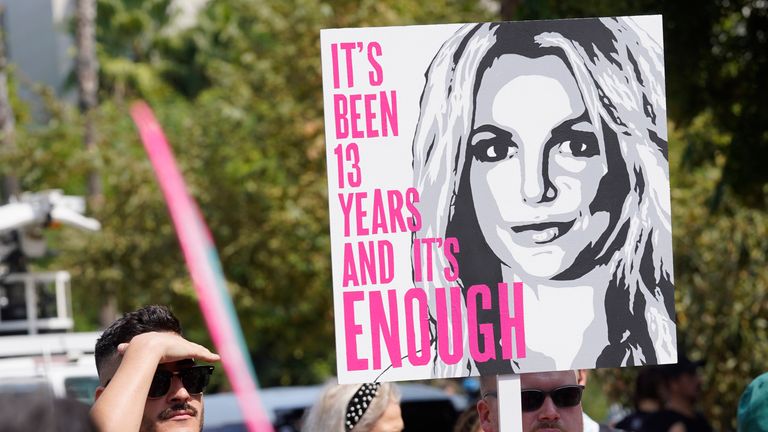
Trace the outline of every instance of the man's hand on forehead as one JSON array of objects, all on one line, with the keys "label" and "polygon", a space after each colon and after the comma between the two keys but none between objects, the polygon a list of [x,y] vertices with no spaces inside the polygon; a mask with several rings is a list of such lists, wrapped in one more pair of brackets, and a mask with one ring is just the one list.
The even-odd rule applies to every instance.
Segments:
[{"label": "man's hand on forehead", "polygon": [[175,333],[167,332],[148,332],[136,336],[129,342],[118,345],[117,349],[119,354],[124,355],[130,350],[151,352],[160,356],[157,363],[165,363],[176,362],[184,360],[198,360],[206,362],[215,362],[220,360],[220,356],[200,345],[187,340]]},{"label": "man's hand on forehead", "polygon": [[[195,362],[215,362],[220,360],[219,356],[201,345],[188,341],[172,330],[139,334],[126,343],[113,346],[116,336],[109,332],[104,347],[113,353],[102,359],[99,374],[103,384],[97,388],[91,413],[98,430],[134,432],[140,430],[202,430],[202,395],[214,366],[194,366]],[[136,311],[156,328],[180,328],[179,323],[167,309],[150,306],[148,310]],[[135,324],[128,318],[119,323],[122,327],[110,330],[114,333],[121,329],[127,331],[136,331]]]},{"label": "man's hand on forehead", "polygon": [[158,366],[162,366],[165,365],[169,367],[178,368],[185,368],[192,367],[196,365],[196,361],[194,359],[188,358],[190,359],[185,359],[174,362],[168,363],[162,363]]}]

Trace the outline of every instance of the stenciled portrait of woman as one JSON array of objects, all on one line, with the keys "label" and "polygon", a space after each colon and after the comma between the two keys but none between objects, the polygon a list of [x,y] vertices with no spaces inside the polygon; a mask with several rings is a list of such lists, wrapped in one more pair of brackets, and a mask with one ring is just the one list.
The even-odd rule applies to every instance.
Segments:
[{"label": "stenciled portrait of woman", "polygon": [[[498,312],[477,308],[478,321],[495,325],[495,360],[476,362],[468,355],[457,365],[434,364],[435,377],[670,363],[677,359],[663,54],[660,44],[629,17],[569,20],[471,24],[462,27],[442,45],[427,70],[413,146],[414,183],[419,192],[422,225],[413,238],[457,238],[459,281],[435,280],[423,286],[427,290],[459,284],[465,296],[472,285],[523,282],[526,357],[502,361]],[[452,266],[444,257],[434,267]],[[498,310],[498,296],[492,297],[492,310]],[[430,310],[435,311],[434,295],[430,295]]]}]

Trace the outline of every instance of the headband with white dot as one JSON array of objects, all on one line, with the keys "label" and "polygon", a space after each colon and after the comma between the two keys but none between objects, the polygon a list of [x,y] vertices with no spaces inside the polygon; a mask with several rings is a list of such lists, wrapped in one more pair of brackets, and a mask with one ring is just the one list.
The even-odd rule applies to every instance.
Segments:
[{"label": "headband with white dot", "polygon": [[376,395],[381,385],[380,383],[367,383],[362,385],[352,397],[347,405],[345,421],[345,430],[350,431],[356,426],[370,405],[373,399]]}]

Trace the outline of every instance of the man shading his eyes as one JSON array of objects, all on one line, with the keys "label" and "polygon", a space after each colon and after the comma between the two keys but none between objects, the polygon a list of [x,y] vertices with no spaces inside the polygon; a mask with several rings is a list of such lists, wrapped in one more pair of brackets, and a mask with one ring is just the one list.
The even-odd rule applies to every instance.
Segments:
[{"label": "man shading his eyes", "polygon": [[218,361],[220,357],[201,346],[183,339],[180,323],[166,307],[153,305],[144,307],[117,320],[108,327],[96,343],[95,355],[100,384],[96,391],[96,401],[91,411],[91,416],[99,430],[124,432],[179,431],[198,432],[202,430],[204,414],[202,396],[214,366],[196,365],[197,360],[208,362]]}]

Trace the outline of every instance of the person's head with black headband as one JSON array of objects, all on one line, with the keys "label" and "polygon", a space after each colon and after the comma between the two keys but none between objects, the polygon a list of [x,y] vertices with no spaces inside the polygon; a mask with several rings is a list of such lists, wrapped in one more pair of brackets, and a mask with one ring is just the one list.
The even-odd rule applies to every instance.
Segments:
[{"label": "person's head with black headband", "polygon": [[[523,432],[530,432],[540,430],[556,429],[565,432],[583,432],[582,408],[581,402],[584,386],[578,383],[578,374],[574,371],[558,371],[556,372],[526,373],[520,375],[521,391],[521,405],[523,428]],[[477,408],[483,432],[499,432],[499,409],[496,376],[482,376],[481,381],[481,398],[477,404]]]},{"label": "person's head with black headband", "polygon": [[307,416],[302,429],[303,432],[401,432],[404,427],[399,404],[400,400],[400,392],[394,383],[367,383],[363,384],[342,385],[332,384],[327,385],[319,399],[311,409]]},{"label": "person's head with black headband", "polygon": [[114,322],[106,329],[96,343],[95,356],[100,383],[95,395],[96,399],[90,415],[100,430],[173,431],[198,432],[202,430],[204,413],[202,396],[214,367],[209,365],[197,365],[196,360],[210,362],[219,360],[219,356],[202,347],[183,338],[181,326],[177,318],[164,306],[151,305],[127,314]]}]

